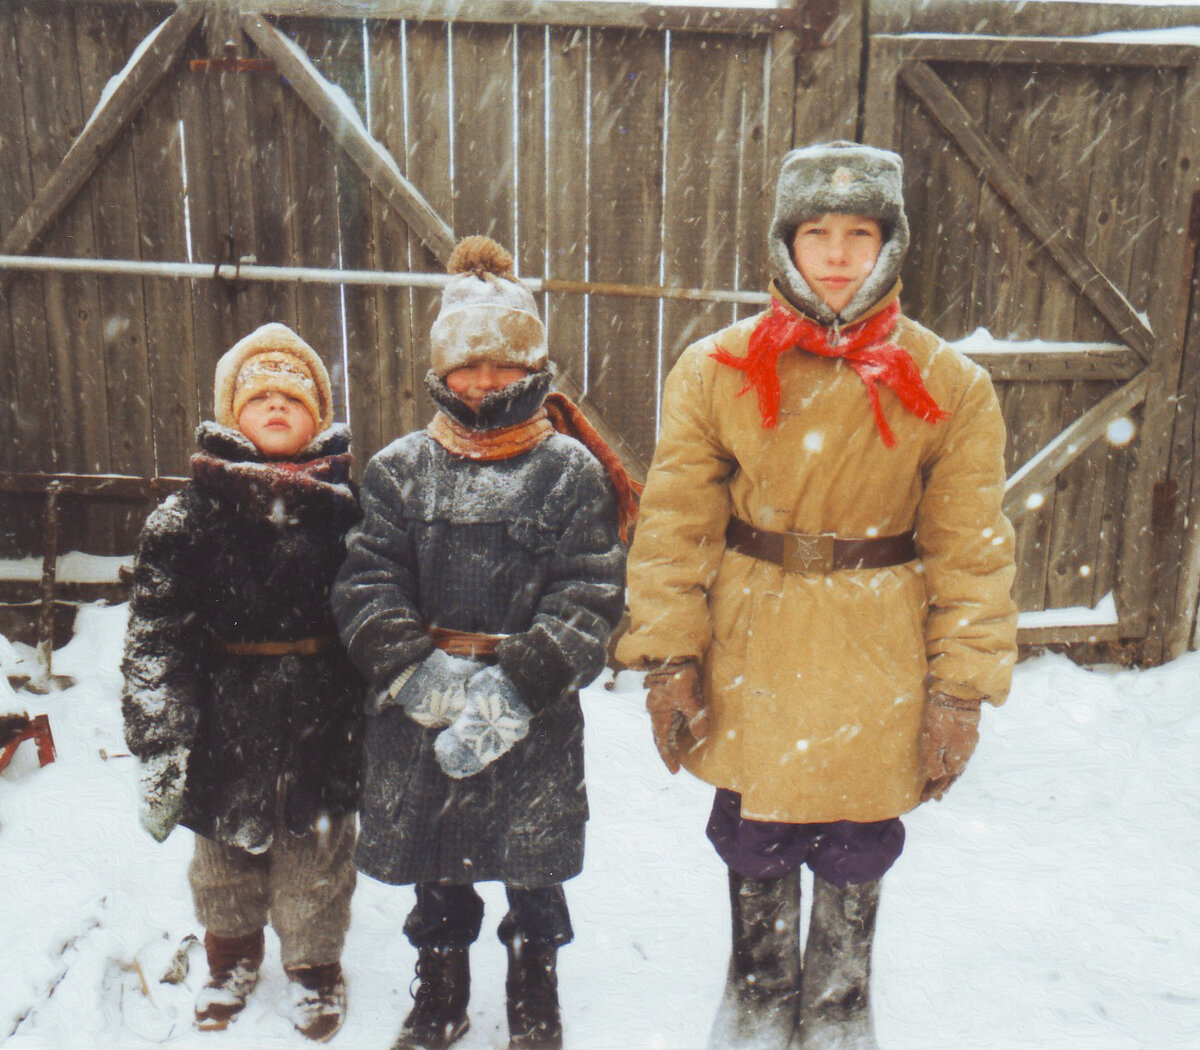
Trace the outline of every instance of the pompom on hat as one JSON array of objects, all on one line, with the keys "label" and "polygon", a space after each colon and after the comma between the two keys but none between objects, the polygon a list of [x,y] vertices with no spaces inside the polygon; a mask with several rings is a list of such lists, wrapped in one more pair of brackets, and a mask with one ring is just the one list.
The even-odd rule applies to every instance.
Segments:
[{"label": "pompom on hat", "polygon": [[548,361],[546,333],[532,294],[514,275],[512,256],[495,241],[483,236],[469,236],[457,244],[446,267],[453,276],[444,288],[440,310],[431,330],[431,368],[439,378],[456,369],[481,361],[524,367],[533,373],[544,369]]},{"label": "pompom on hat", "polygon": [[241,411],[253,396],[268,390],[277,390],[298,399],[307,407],[320,433],[333,424],[331,383],[326,367],[312,347],[286,325],[271,321],[263,325],[239,341],[219,359],[216,369],[214,395],[214,413],[217,424],[236,429]]},{"label": "pompom on hat", "polygon": [[895,285],[910,237],[903,199],[903,166],[901,156],[891,151],[841,140],[791,150],[783,159],[777,185],[775,210],[768,237],[769,262],[777,285],[792,304],[820,323],[828,325],[836,319],[832,310],[808,285],[794,264],[791,245],[795,231],[801,223],[828,213],[852,214],[878,219],[883,227],[883,243],[874,269],[841,314],[840,321],[852,321],[874,304]]}]

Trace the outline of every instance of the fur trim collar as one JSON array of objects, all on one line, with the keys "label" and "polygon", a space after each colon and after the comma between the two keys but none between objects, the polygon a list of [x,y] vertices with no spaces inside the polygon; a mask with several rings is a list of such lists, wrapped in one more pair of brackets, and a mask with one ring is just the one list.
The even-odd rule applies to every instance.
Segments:
[{"label": "fur trim collar", "polygon": [[194,483],[233,504],[239,513],[277,525],[295,525],[314,518],[327,518],[332,514],[357,514],[357,498],[350,478],[349,429],[339,424],[317,436],[295,461],[265,461],[254,445],[241,432],[207,421],[198,430],[200,450],[190,459]]}]

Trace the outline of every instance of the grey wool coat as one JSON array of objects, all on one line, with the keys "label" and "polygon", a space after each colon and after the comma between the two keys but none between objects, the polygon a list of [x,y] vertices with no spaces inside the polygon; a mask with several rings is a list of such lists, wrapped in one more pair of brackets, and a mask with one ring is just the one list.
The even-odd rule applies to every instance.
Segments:
[{"label": "grey wool coat", "polygon": [[[348,541],[348,554],[334,589],[334,611],[347,649],[375,691],[386,691],[398,674],[433,651],[428,626],[505,635],[495,657],[534,714],[528,737],[475,776],[456,781],[441,772],[432,747],[439,730],[421,728],[395,705],[367,718],[361,828],[356,862],[363,872],[388,883],[502,881],[531,888],[560,882],[581,870],[587,806],[583,762],[583,721],[577,690],[605,667],[607,641],[623,610],[624,563],[613,493],[599,462],[576,440],[556,433],[512,459],[482,462],[452,455],[423,430],[395,441],[371,459],[362,482],[363,520]],[[553,374],[542,371],[488,396],[477,416],[431,374],[426,385],[443,411],[477,430],[511,426],[532,416],[545,398]]]},{"label": "grey wool coat", "polygon": [[[123,666],[123,712],[127,745],[143,761],[173,750],[188,755],[181,822],[202,836],[254,853],[265,852],[283,829],[303,835],[324,819],[355,811],[360,773],[361,723],[365,685],[338,642],[328,599],[348,531],[360,514],[350,479],[349,431],[339,424],[318,435],[294,464],[265,463],[252,442],[239,432],[208,421],[198,428],[200,451],[192,460],[193,480],[152,512],[139,538]],[[313,655],[242,655],[224,651],[219,643],[293,642],[318,636],[333,644]]]}]

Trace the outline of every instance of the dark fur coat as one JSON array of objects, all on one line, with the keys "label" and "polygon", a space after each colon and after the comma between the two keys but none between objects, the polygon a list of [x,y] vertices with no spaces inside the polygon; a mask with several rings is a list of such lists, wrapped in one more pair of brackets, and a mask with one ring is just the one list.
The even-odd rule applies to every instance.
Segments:
[{"label": "dark fur coat", "polygon": [[255,853],[267,849],[282,824],[299,835],[323,818],[353,811],[357,801],[361,748],[362,681],[338,643],[314,655],[233,655],[216,643],[280,641],[337,636],[328,600],[332,583],[344,555],[344,535],[360,516],[349,474],[349,431],[338,425],[317,436],[295,463],[264,463],[253,444],[237,431],[207,422],[197,432],[201,450],[193,459],[193,481],[153,511],[139,540],[124,663],[123,713],[129,749],[142,760],[173,750],[189,754],[181,823],[202,835]]}]

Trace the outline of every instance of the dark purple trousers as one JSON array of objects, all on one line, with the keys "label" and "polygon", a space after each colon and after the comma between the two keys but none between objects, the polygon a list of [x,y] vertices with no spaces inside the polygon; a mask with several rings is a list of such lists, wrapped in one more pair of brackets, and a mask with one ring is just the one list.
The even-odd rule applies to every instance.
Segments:
[{"label": "dark purple trousers", "polygon": [[902,852],[905,836],[904,826],[899,818],[863,823],[846,820],[832,822],[799,824],[755,820],[741,817],[741,794],[725,789],[717,789],[707,828],[708,836],[724,863],[746,878],[767,879],[781,878],[807,864],[818,877],[837,886],[869,882],[880,878],[892,865]]}]

